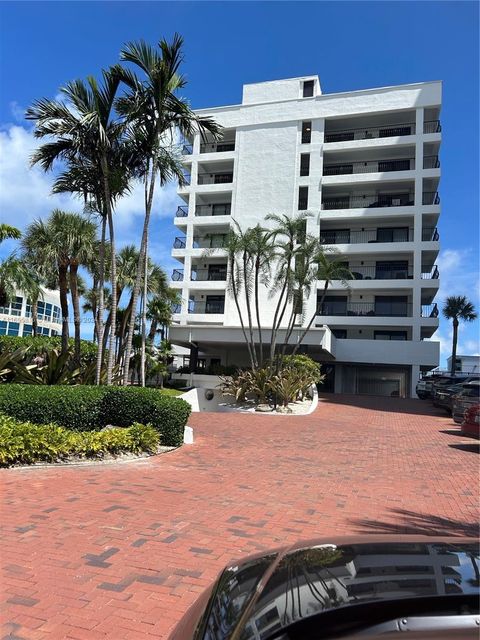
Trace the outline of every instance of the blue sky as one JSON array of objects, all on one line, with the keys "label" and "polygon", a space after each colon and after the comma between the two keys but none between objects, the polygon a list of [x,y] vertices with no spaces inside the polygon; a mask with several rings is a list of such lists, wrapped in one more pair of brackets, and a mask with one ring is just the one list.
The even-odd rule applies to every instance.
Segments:
[{"label": "blue sky", "polygon": [[[28,124],[23,118],[24,109],[36,98],[56,95],[60,86],[71,79],[97,73],[102,68],[116,62],[123,43],[142,38],[153,43],[178,31],[185,37],[185,72],[190,82],[185,92],[194,107],[239,103],[244,83],[313,74],[319,74],[324,93],[442,79],[444,84],[441,196],[442,200],[440,265],[442,282],[439,300],[452,293],[467,294],[479,308],[478,262],[479,88],[478,3],[474,2],[107,2],[42,2],[0,2],[0,219],[23,227],[35,217],[47,215],[54,205],[79,210],[80,205],[65,198],[49,197],[50,178],[28,168],[28,157],[35,144]],[[152,250],[155,259],[169,271],[174,265],[169,253],[176,231],[171,222],[177,199],[173,185],[158,196],[152,230]],[[140,191],[120,207],[117,224],[120,243],[139,242],[142,210]],[[478,322],[461,330],[460,345],[463,351],[478,353]],[[442,344],[442,357],[449,354],[449,327],[443,322],[437,335]],[[13,243],[4,243],[3,254],[13,249]]]}]

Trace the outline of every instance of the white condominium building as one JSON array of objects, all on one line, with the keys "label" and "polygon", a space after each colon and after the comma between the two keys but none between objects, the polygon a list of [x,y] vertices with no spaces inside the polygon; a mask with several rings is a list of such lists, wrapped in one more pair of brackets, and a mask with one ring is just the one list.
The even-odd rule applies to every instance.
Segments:
[{"label": "white condominium building", "polygon": [[[317,304],[324,284],[320,280],[307,303],[306,321],[317,308],[316,320],[302,345],[302,351],[323,364],[327,378],[324,388],[335,392],[413,397],[420,372],[439,365],[439,344],[430,340],[438,326],[438,309],[434,301],[439,285],[439,274],[435,262],[440,248],[437,227],[440,210],[438,191],[439,169],[441,82],[430,82],[323,95],[317,75],[299,78],[244,85],[242,104],[201,110],[197,113],[213,117],[224,129],[222,141],[205,140],[197,136],[183,147],[188,185],[178,189],[184,204],[178,207],[174,222],[179,231],[172,253],[179,263],[170,283],[180,291],[182,302],[175,314],[170,336],[173,343],[190,348],[194,366],[249,364],[235,303],[226,289],[227,255],[222,246],[234,220],[244,229],[258,225],[271,226],[265,219],[269,213],[293,215],[305,209],[313,215],[307,220],[307,232],[319,238],[324,247],[335,248],[354,276],[346,290],[339,281],[331,283],[322,305]],[[262,308],[266,342],[274,306],[265,290]],[[302,331],[297,327],[291,340]]]},{"label": "white condominium building", "polygon": [[[0,335],[19,336],[28,336],[33,334],[32,319],[32,306],[26,295],[18,289],[15,293],[15,297],[4,306],[0,306]],[[61,317],[60,298],[59,291],[44,289],[42,295],[37,304],[37,318],[38,322],[37,335],[52,336],[60,335],[62,327]]]}]

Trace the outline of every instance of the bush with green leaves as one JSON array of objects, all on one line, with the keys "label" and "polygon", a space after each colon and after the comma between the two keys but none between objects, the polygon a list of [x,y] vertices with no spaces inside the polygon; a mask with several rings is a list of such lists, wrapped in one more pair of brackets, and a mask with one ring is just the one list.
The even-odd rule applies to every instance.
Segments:
[{"label": "bush with green leaves", "polygon": [[55,462],[74,457],[102,457],[107,454],[155,452],[159,444],[160,434],[149,424],[134,423],[130,428],[116,428],[93,432],[77,432],[68,430],[53,423],[47,424],[38,424],[20,421],[0,413],[0,466],[8,466],[14,464],[29,464],[37,462]]},{"label": "bush with green leaves", "polygon": [[[0,353],[7,351],[14,351],[21,348],[28,348],[29,358],[33,358],[51,349],[61,347],[61,336],[52,337],[46,336],[0,336]],[[95,361],[98,348],[93,342],[86,340],[82,340],[80,348],[81,361],[82,365]],[[69,346],[73,351],[74,341],[72,337],[69,341]]]},{"label": "bush with green leaves", "polygon": [[178,446],[182,444],[184,428],[191,411],[190,405],[182,399],[163,395],[161,390],[131,387],[20,385],[16,384],[0,385],[0,412],[18,419],[38,424],[51,423],[76,431],[96,431],[108,425],[128,427],[135,423],[150,423],[161,435],[162,444],[169,446]]}]

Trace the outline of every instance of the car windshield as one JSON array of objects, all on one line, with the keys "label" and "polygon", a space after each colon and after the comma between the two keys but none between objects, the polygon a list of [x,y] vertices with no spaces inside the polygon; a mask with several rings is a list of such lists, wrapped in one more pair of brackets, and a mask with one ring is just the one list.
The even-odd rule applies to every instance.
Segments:
[{"label": "car windshield", "polygon": [[479,398],[480,396],[480,386],[478,385],[470,385],[472,386],[464,387],[462,392],[461,394],[463,398]]}]

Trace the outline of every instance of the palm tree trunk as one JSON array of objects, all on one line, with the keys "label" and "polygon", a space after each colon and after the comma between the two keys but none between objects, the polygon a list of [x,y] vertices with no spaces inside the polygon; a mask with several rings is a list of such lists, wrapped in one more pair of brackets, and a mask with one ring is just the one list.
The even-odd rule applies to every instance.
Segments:
[{"label": "palm tree trunk", "polygon": [[148,237],[147,237],[145,249],[144,266],[143,298],[141,325],[141,386],[145,388],[146,368],[146,341],[147,303],[148,271]]},{"label": "palm tree trunk", "polygon": [[303,341],[306,335],[310,329],[315,319],[318,314],[318,308],[323,304],[327,291],[329,284],[328,279],[325,283],[320,302],[316,302],[316,306],[313,314],[307,326],[304,330],[299,339],[292,352],[292,355],[295,355]]},{"label": "palm tree trunk", "polygon": [[232,292],[235,304],[239,318],[241,327],[245,342],[246,343],[252,368],[254,370],[254,359],[253,355],[251,351],[251,346],[246,333],[245,326],[239,303],[238,296],[238,290],[235,278],[235,261],[234,257],[230,257],[230,285]]},{"label": "palm tree trunk", "polygon": [[250,293],[248,289],[248,284],[247,282],[248,274],[247,257],[244,251],[243,258],[243,274],[245,290],[245,298],[247,310],[247,316],[249,333],[254,364],[254,368],[255,370],[258,366],[253,327],[253,323],[251,309]]},{"label": "palm tree trunk", "polygon": [[111,207],[109,207],[108,221],[111,251],[111,296],[112,300],[110,336],[109,341],[109,347],[107,369],[107,385],[111,385],[112,383],[115,349],[115,329],[116,325],[117,295],[116,268],[115,232],[114,231],[113,217]]},{"label": "palm tree trunk", "polygon": [[[275,357],[276,341],[277,335],[286,306],[286,301],[288,301],[288,290],[287,290],[292,259],[288,258],[286,269],[285,278],[276,307],[273,320],[270,344],[270,361],[273,362]],[[283,304],[283,310],[279,318],[280,309],[282,308]],[[283,302],[285,294],[286,298],[285,305]]]},{"label": "palm tree trunk", "polygon": [[96,373],[95,384],[98,385],[100,384],[103,355],[103,326],[104,304],[104,292],[105,270],[105,252],[107,216],[102,214],[101,239],[99,253],[99,261],[98,304],[97,314],[95,316],[95,320],[97,335],[98,347],[96,365]]},{"label": "palm tree trunk", "polygon": [[256,316],[259,338],[259,366],[262,367],[263,363],[263,349],[262,330],[260,318],[259,301],[259,281],[260,263],[260,259],[257,255],[255,265],[255,283],[254,288],[255,308]]},{"label": "palm tree trunk", "polygon": [[62,315],[62,325],[61,348],[61,353],[66,354],[68,350],[69,327],[68,318],[68,290],[67,271],[68,267],[64,264],[58,264],[59,274],[59,281],[60,303]]},{"label": "palm tree trunk", "polygon": [[149,331],[148,335],[148,339],[152,341],[153,342],[154,341],[157,329],[158,323],[157,319],[154,317],[152,317]]},{"label": "palm tree trunk", "polygon": [[133,302],[129,324],[129,328],[125,352],[125,360],[123,378],[123,385],[128,384],[129,369],[130,363],[130,354],[132,346],[135,324],[135,316],[136,310],[144,267],[144,263],[148,238],[148,232],[155,185],[155,170],[157,159],[157,155],[155,155],[152,160],[150,183],[147,176],[145,182],[145,214],[140,251],[135,282],[133,290]]},{"label": "palm tree trunk", "polygon": [[80,365],[80,336],[80,313],[78,289],[78,280],[77,276],[78,272],[78,264],[72,263],[70,267],[69,279],[70,283],[70,291],[72,302],[74,318],[74,360],[76,365]]},{"label": "palm tree trunk", "polygon": [[452,346],[451,367],[451,371],[450,371],[452,378],[455,374],[456,368],[456,355],[457,351],[458,331],[459,321],[457,317],[453,317],[453,331]]},{"label": "palm tree trunk", "polygon": [[34,300],[33,299],[31,308],[32,316],[32,331],[33,337],[37,337],[38,331],[38,300]]}]

